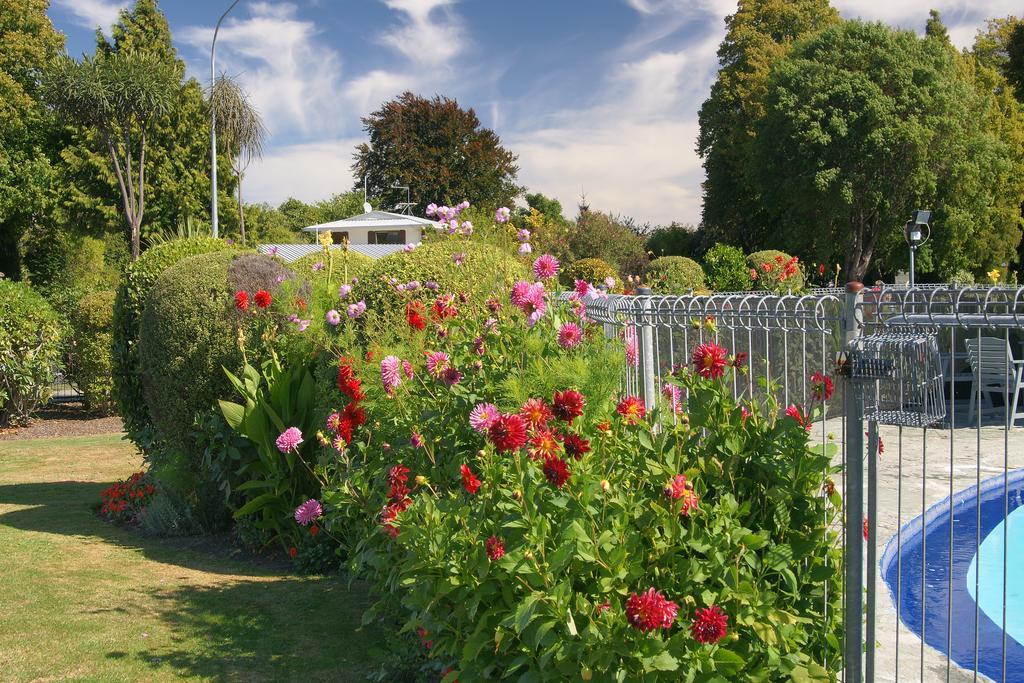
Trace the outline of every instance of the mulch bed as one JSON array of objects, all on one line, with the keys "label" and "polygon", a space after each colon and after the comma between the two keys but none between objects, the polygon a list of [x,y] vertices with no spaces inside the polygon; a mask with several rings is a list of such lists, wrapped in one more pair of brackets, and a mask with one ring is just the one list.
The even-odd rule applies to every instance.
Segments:
[{"label": "mulch bed", "polygon": [[84,409],[81,404],[69,404],[49,406],[40,410],[29,426],[4,429],[0,430],[0,441],[42,438],[64,438],[115,433],[123,432],[123,425],[120,417],[98,415]]}]

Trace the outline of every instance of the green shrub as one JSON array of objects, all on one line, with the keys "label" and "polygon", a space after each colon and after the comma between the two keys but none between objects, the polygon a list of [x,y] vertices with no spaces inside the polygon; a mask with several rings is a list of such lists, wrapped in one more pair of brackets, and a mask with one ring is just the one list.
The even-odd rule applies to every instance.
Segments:
[{"label": "green shrub", "polygon": [[[360,253],[350,250],[346,251],[339,248],[332,248],[331,253],[333,260],[333,272],[328,258],[321,250],[304,256],[288,265],[291,270],[301,277],[308,279],[323,279],[330,276],[332,281],[340,284],[353,278],[361,278],[373,266],[375,259]],[[318,264],[324,266],[318,270],[313,269]]]},{"label": "green shrub", "polygon": [[705,278],[704,271],[697,262],[687,257],[677,256],[668,256],[655,259],[648,266],[645,272],[645,276],[648,284],[654,292],[661,294],[684,294],[694,290],[701,290],[705,288]]},{"label": "green shrub", "polygon": [[692,225],[681,225],[674,222],[670,225],[657,228],[647,234],[645,248],[656,257],[671,256],[684,256],[695,257],[698,251],[700,239],[697,231]]},{"label": "green shrub", "polygon": [[56,314],[43,297],[24,283],[0,280],[0,427],[25,424],[38,406],[50,397],[56,367],[60,358],[60,326]]},{"label": "green shrub", "polygon": [[191,238],[168,241],[145,251],[138,260],[127,267],[116,294],[113,316],[112,359],[113,396],[129,437],[144,450],[150,446],[152,438],[152,425],[142,392],[140,379],[141,367],[138,351],[140,323],[148,294],[159,276],[168,268],[182,259],[199,254],[221,251],[229,248],[223,241],[210,238]]},{"label": "green shrub", "polygon": [[[378,330],[388,330],[404,313],[408,296],[396,291],[390,280],[400,283],[416,280],[423,284],[432,281],[438,283],[440,293],[465,292],[474,301],[484,301],[495,289],[527,276],[528,269],[520,259],[496,247],[463,238],[440,237],[408,253],[400,252],[378,259],[360,280],[356,295],[364,300],[367,305],[369,325]],[[464,255],[461,265],[455,265],[453,256]],[[417,297],[432,294],[421,288]]]},{"label": "green shrub", "polygon": [[565,286],[570,287],[574,284],[575,280],[582,280],[596,286],[604,284],[609,277],[614,279],[614,285],[608,291],[617,291],[621,289],[621,283],[617,271],[607,262],[598,258],[584,258],[573,262],[563,268],[560,274],[561,281]]},{"label": "green shrub", "polygon": [[750,267],[742,250],[733,246],[719,243],[714,245],[704,256],[704,271],[706,275],[708,288],[715,292],[733,292],[750,290],[753,284],[750,277]]},{"label": "green shrub", "polygon": [[[753,288],[756,289],[780,293],[789,292],[801,292],[805,286],[805,280],[797,258],[778,250],[765,250],[748,254],[747,261],[749,271],[756,271],[757,277],[753,281]],[[753,277],[752,273],[748,272],[748,277]]]},{"label": "green shrub", "polygon": [[69,379],[82,393],[87,408],[105,411],[111,409],[113,383],[111,374],[112,324],[115,292],[111,290],[100,290],[84,295],[70,314],[70,322],[72,338],[70,348]]}]

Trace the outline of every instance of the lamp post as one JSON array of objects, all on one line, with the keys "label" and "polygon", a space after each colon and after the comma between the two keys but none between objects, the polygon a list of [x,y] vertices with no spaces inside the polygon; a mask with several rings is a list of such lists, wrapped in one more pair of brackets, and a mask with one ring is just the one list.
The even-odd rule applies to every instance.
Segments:
[{"label": "lamp post", "polygon": [[[216,122],[215,107],[211,105],[211,210],[212,238],[219,238],[219,231],[217,201],[217,170],[216,165],[217,161],[216,148]],[[210,90],[212,103],[215,85],[215,48],[220,26],[227,15],[241,0],[235,0],[221,16],[216,25],[211,46],[211,81]]]},{"label": "lamp post", "polygon": [[915,210],[911,218],[905,225],[904,232],[904,237],[910,248],[910,263],[909,282],[910,286],[915,286],[915,260],[916,250],[930,239],[930,227],[929,222],[932,211],[928,210]]}]

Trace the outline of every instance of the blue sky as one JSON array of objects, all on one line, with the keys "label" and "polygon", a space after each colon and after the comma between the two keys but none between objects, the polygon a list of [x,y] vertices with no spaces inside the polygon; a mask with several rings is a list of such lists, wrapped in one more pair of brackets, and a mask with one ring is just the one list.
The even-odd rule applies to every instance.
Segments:
[{"label": "blue sky", "polygon": [[[696,153],[697,113],[715,77],[717,46],[724,34],[724,17],[735,9],[735,0],[316,0],[270,1],[242,0],[222,26],[217,49],[218,68],[241,78],[271,131],[264,159],[252,164],[244,188],[249,200],[279,203],[291,195],[310,202],[353,187],[350,169],[354,145],[363,139],[359,118],[406,89],[427,96],[443,93],[476,110],[484,125],[495,129],[507,147],[519,155],[520,183],[560,199],[568,214],[573,214],[582,189],[591,206],[655,223],[699,222],[702,170]],[[832,0],[844,16],[870,18],[922,32],[929,7],[940,9],[955,43],[966,47],[985,18],[1020,13],[1019,0]],[[206,85],[209,79],[209,47],[214,24],[231,0],[162,0],[177,46],[191,73]],[[50,17],[67,36],[67,50],[74,55],[93,51],[96,26],[109,30],[125,0],[51,0]]]}]

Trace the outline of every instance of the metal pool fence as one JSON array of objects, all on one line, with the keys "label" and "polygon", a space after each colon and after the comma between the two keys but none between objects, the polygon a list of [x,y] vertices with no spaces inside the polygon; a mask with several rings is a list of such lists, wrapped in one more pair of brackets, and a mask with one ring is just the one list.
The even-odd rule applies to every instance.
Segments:
[{"label": "metal pool fence", "polygon": [[1024,397],[1017,408],[1016,393],[1024,390],[1024,288],[935,286],[866,288],[855,282],[842,289],[818,289],[804,295],[757,293],[655,296],[642,289],[637,296],[588,296],[585,301],[588,318],[604,325],[607,336],[621,338],[629,350],[622,380],[624,392],[640,395],[649,406],[656,404],[672,367],[688,363],[695,346],[709,340],[748,357],[749,373],[731,378],[733,397],[761,402],[771,393],[780,407],[812,403],[811,375],[819,371],[834,378],[837,392],[823,418],[814,426],[812,439],[824,445],[832,439],[839,446],[836,464],[842,473],[843,614],[825,614],[844,623],[844,642],[825,667],[844,681],[977,680],[980,675],[999,681],[1024,680],[1024,648],[1008,634],[1009,591],[1008,558],[1024,549],[1011,535],[1008,517],[1023,502],[1024,476],[1016,478],[1011,469],[1024,466],[1024,430],[1014,430],[1016,421],[1024,428]]}]

